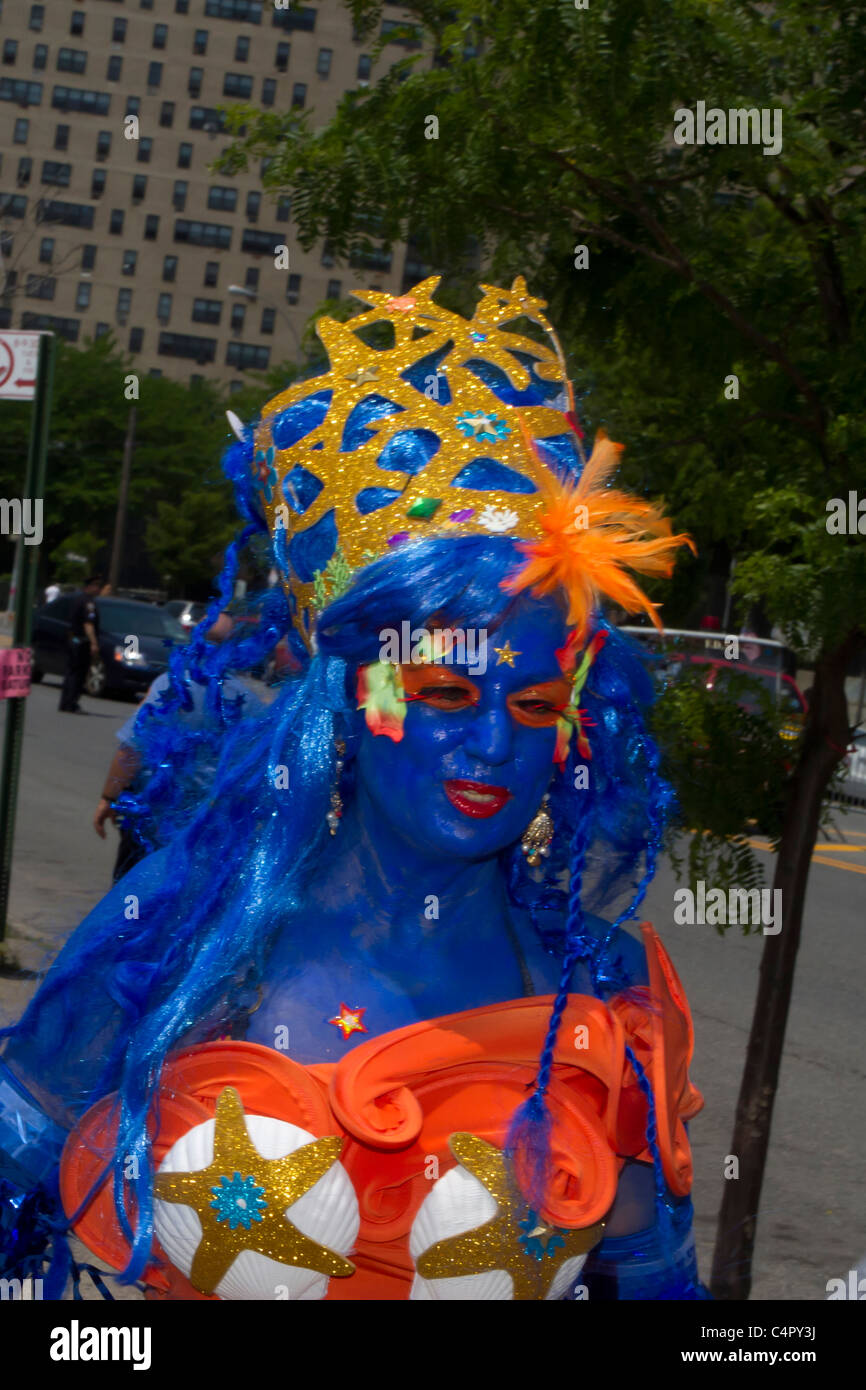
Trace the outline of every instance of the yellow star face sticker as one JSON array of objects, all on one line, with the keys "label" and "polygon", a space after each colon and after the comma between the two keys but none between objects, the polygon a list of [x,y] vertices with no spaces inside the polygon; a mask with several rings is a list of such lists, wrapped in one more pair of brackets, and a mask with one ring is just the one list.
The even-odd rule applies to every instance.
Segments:
[{"label": "yellow star face sticker", "polygon": [[496,665],[506,664],[512,667],[515,667],[515,658],[521,655],[522,653],[511,648],[509,640],[503,647],[494,647],[494,651],[497,656],[497,660]]},{"label": "yellow star face sticker", "polygon": [[482,1226],[435,1243],[416,1261],[419,1275],[426,1279],[462,1276],[497,1270],[507,1271],[513,1279],[513,1296],[516,1301],[539,1301],[544,1299],[563,1261],[586,1254],[599,1240],[604,1228],[604,1222],[579,1230],[558,1229],[536,1218],[519,1190],[502,1151],[470,1134],[463,1133],[451,1135],[449,1146],[457,1161],[481,1182],[497,1203],[498,1213]]},{"label": "yellow star face sticker", "polygon": [[160,1200],[184,1204],[194,1209],[201,1220],[202,1238],[194,1257],[189,1277],[194,1287],[204,1294],[213,1293],[241,1250],[251,1250],[288,1265],[303,1267],[334,1278],[352,1275],[355,1267],[341,1256],[304,1235],[284,1213],[325,1174],[339,1157],[344,1140],[337,1136],[315,1140],[283,1158],[268,1160],[261,1156],[249,1137],[240,1096],[234,1088],[228,1086],[220,1095],[216,1107],[213,1162],[201,1171],[156,1174],[153,1195]]}]

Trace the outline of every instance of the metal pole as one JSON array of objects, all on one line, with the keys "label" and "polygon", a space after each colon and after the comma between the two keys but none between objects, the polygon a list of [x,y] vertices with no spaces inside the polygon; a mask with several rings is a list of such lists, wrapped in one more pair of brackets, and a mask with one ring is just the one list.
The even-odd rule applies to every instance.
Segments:
[{"label": "metal pole", "polygon": [[125,530],[129,487],[137,418],[137,409],[134,405],[130,407],[124,447],[111,559],[108,581],[113,593],[116,590],[120,568],[120,562]]},{"label": "metal pole", "polygon": [[[8,698],[2,769],[0,777],[0,942],[5,938],[19,775],[25,716],[26,697]],[[47,448],[55,359],[55,339],[50,333],[40,336],[37,374],[24,496],[34,501],[43,498]],[[22,554],[12,640],[13,648],[30,646],[32,618],[40,546],[24,545]]]}]

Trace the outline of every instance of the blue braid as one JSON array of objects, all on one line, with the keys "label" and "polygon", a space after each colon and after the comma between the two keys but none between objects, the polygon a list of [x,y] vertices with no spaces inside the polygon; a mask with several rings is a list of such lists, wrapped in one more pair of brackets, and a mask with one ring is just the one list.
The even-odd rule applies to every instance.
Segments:
[{"label": "blue braid", "polygon": [[658,1143],[657,1119],[652,1085],[631,1047],[626,1046],[625,1051],[637,1078],[639,1087],[647,1102],[647,1115],[646,1138],[653,1160],[655,1203],[658,1219],[658,1228],[664,1256],[671,1265],[674,1258],[674,1214],[664,1175]]}]

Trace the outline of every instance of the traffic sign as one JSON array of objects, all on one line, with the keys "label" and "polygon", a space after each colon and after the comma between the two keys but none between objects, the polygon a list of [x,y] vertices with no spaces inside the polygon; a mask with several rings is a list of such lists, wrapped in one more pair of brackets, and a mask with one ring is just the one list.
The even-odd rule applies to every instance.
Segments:
[{"label": "traffic sign", "polygon": [[0,398],[25,400],[35,398],[39,341],[42,335],[37,332],[9,332],[0,334]]}]

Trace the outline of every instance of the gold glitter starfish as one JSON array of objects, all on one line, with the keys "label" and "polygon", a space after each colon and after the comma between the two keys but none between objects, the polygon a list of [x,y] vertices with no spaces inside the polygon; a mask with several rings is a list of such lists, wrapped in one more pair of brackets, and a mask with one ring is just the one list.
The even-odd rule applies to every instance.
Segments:
[{"label": "gold glitter starfish", "polygon": [[498,659],[496,665],[506,664],[511,667],[515,667],[515,658],[521,655],[522,653],[511,648],[509,640],[503,647],[493,649]]},{"label": "gold glitter starfish", "polygon": [[[494,1270],[505,1270],[513,1280],[513,1296],[516,1301],[542,1301],[563,1262],[586,1253],[597,1243],[604,1228],[604,1222],[579,1230],[554,1228],[539,1220],[532,1230],[524,1218],[528,1210],[526,1199],[519,1191],[503,1152],[485,1141],[465,1132],[451,1135],[449,1146],[457,1161],[481,1182],[497,1203],[498,1212],[491,1220],[472,1230],[437,1242],[417,1260],[417,1273],[426,1279],[471,1275]],[[542,1255],[539,1259],[530,1250],[530,1241],[541,1247]]]},{"label": "gold glitter starfish", "polygon": [[321,1138],[280,1159],[264,1159],[250,1139],[239,1094],[233,1087],[226,1087],[217,1100],[213,1162],[201,1171],[156,1174],[153,1194],[161,1200],[188,1205],[196,1211],[202,1224],[202,1239],[196,1251],[189,1276],[191,1284],[201,1292],[211,1295],[242,1250],[251,1250],[288,1265],[303,1267],[334,1278],[352,1275],[355,1267],[341,1256],[304,1235],[284,1213],[326,1173],[339,1156],[344,1142],[339,1136]]}]

